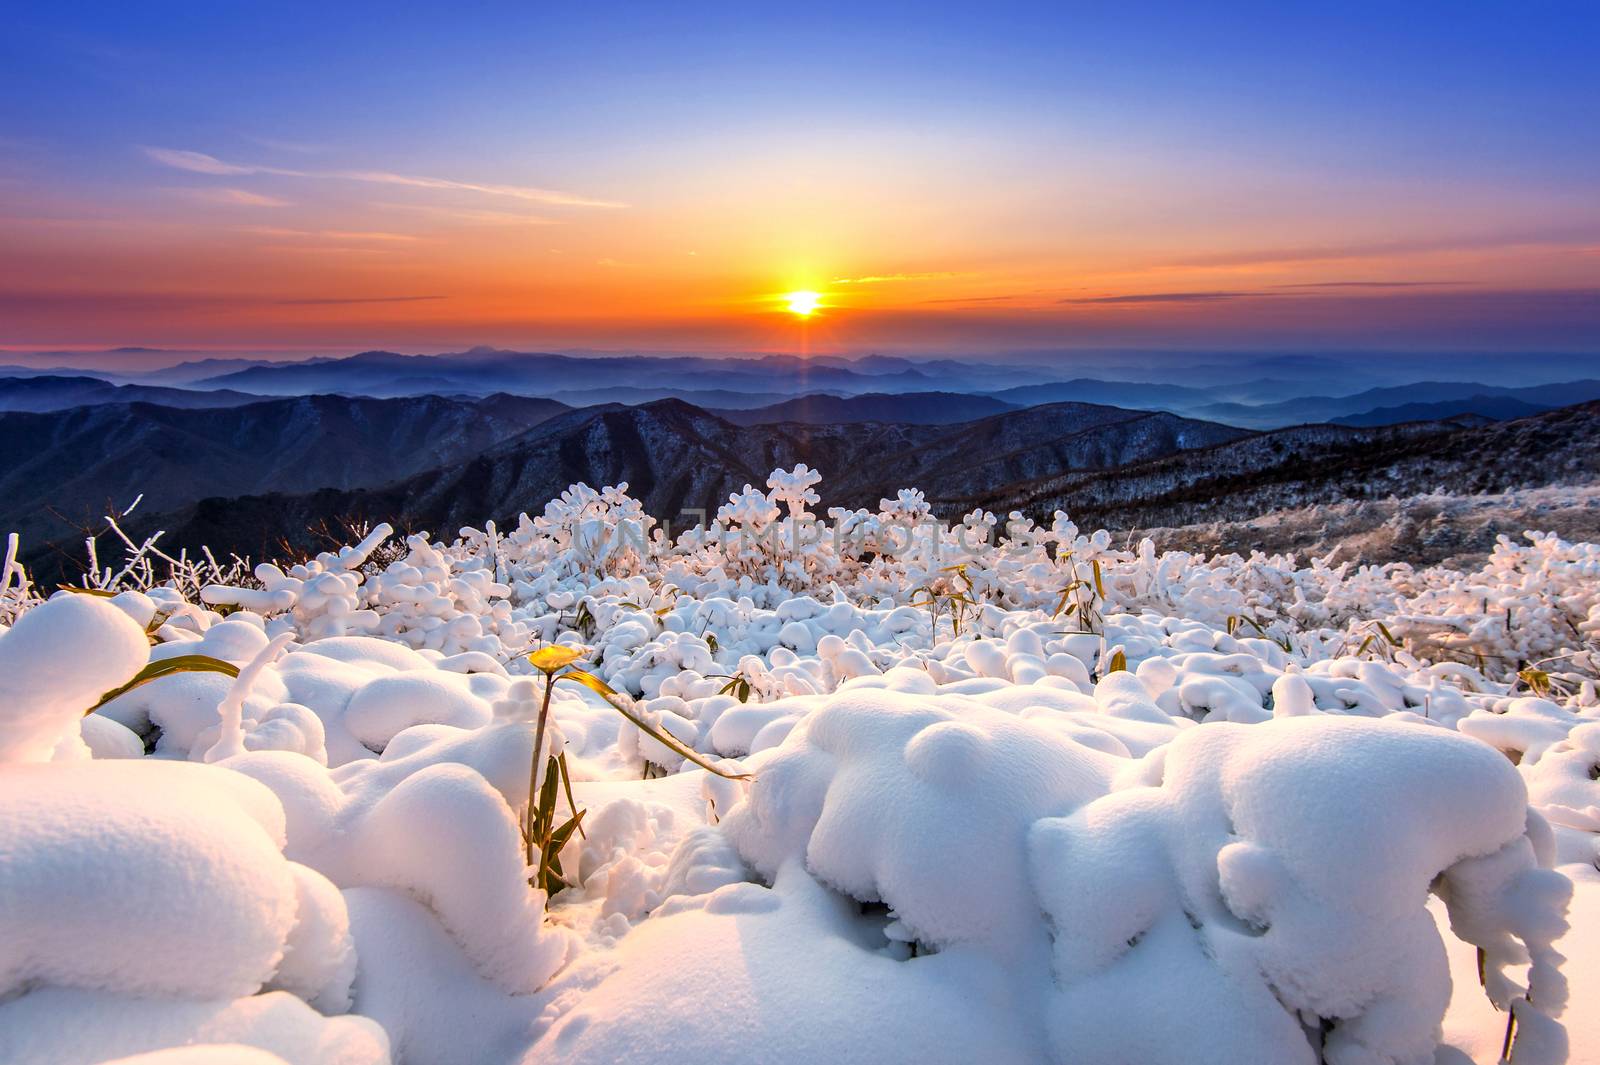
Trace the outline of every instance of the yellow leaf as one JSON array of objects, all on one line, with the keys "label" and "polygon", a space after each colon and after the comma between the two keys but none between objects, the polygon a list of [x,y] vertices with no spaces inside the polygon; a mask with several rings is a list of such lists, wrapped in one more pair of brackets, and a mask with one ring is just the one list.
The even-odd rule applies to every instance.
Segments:
[{"label": "yellow leaf", "polygon": [[609,699],[619,697],[617,693],[605,682],[593,674],[582,670],[572,670],[563,675],[561,679],[570,680],[581,684]]},{"label": "yellow leaf", "polygon": [[535,668],[547,674],[552,673],[588,655],[588,649],[563,645],[551,644],[530,653],[527,658]]},{"label": "yellow leaf", "polygon": [[749,774],[731,773],[707,761],[704,756],[695,751],[670,734],[653,726],[641,717],[629,701],[623,698],[601,679],[585,671],[572,670],[562,675],[559,679],[576,681],[603,696],[611,706],[642,731],[670,750],[696,765],[716,775],[735,780],[752,779]]}]

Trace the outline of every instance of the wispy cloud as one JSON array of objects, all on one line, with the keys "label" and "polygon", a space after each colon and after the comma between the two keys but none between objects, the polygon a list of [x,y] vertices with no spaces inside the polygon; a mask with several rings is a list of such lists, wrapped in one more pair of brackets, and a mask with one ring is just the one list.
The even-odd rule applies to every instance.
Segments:
[{"label": "wispy cloud", "polygon": [[899,273],[848,278],[836,278],[830,283],[836,285],[855,285],[951,279],[972,277],[976,275],[969,272],[919,272],[917,273]]},{"label": "wispy cloud", "polygon": [[1018,295],[992,295],[990,296],[960,297],[933,299],[921,301],[926,304],[958,304],[1003,302],[1026,298]]},{"label": "wispy cloud", "polygon": [[238,188],[223,187],[221,188],[188,188],[173,190],[179,194],[194,200],[228,206],[257,207],[285,207],[292,206],[291,201]]},{"label": "wispy cloud", "polygon": [[261,175],[320,180],[338,180],[446,191],[466,192],[536,202],[556,206],[600,208],[623,208],[625,204],[582,196],[567,192],[523,186],[469,182],[373,170],[304,170],[256,164],[233,163],[196,151],[145,146],[144,151],[149,158],[164,165],[189,172],[215,176]]},{"label": "wispy cloud", "polygon": [[410,303],[443,300],[449,298],[442,295],[406,295],[400,296],[347,297],[334,297],[283,299],[274,301],[276,305],[292,306],[370,304],[389,303]]},{"label": "wispy cloud", "polygon": [[270,167],[230,164],[208,155],[193,151],[152,147],[144,147],[145,154],[155,161],[173,168],[190,172],[220,176],[263,174],[279,174],[289,176],[306,176],[301,172]]},{"label": "wispy cloud", "polygon": [[1267,293],[1240,291],[1197,291],[1192,292],[1144,293],[1081,298],[1064,298],[1056,301],[1061,304],[1140,304],[1163,303],[1196,303],[1215,302],[1268,295]]},{"label": "wispy cloud", "polygon": [[302,154],[317,154],[327,150],[325,146],[316,144],[258,136],[251,136],[246,138],[261,146],[274,150]]},{"label": "wispy cloud", "polygon": [[1349,280],[1276,284],[1261,290],[1228,290],[1117,294],[1092,297],[1073,297],[1056,300],[1061,304],[1095,305],[1120,304],[1174,304],[1207,303],[1266,298],[1293,298],[1312,299],[1323,296],[1331,299],[1338,295],[1355,291],[1370,292],[1442,288],[1474,285],[1469,281]]},{"label": "wispy cloud", "polygon": [[1412,281],[1390,280],[1354,280],[1350,281],[1330,281],[1281,284],[1272,287],[1286,289],[1402,289],[1424,287],[1436,287],[1470,285],[1476,282],[1455,280],[1426,280]]},{"label": "wispy cloud", "polygon": [[388,242],[397,243],[417,242],[422,239],[416,235],[379,231],[319,230],[310,230],[271,226],[236,226],[235,231],[269,238]]},{"label": "wispy cloud", "polygon": [[1592,226],[1579,225],[1563,231],[1548,230],[1355,243],[1343,245],[1320,245],[1237,251],[1181,258],[1161,265],[1171,269],[1230,268],[1258,269],[1289,264],[1351,261],[1462,252],[1506,252],[1518,250],[1568,251],[1594,242],[1597,233]]},{"label": "wispy cloud", "polygon": [[379,208],[411,212],[478,225],[512,226],[516,225],[539,226],[563,224],[561,220],[509,211],[439,207],[431,205],[379,202],[372,205]]}]

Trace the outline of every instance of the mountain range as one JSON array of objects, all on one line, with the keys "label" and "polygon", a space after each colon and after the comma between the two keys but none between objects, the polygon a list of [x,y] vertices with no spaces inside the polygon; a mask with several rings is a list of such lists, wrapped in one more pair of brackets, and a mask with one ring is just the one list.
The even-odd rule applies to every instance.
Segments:
[{"label": "mountain range", "polygon": [[[1502,419],[1600,397],[1600,382],[1593,375],[1561,382],[1511,385],[1475,380],[1416,379],[1391,385],[1397,375],[1370,358],[1237,357],[1231,376],[1224,364],[1186,363],[1148,353],[1110,360],[1098,376],[1062,372],[1094,361],[1063,363],[821,356],[575,355],[476,348],[463,352],[421,356],[374,350],[347,357],[316,356],[292,362],[216,357],[128,373],[89,369],[114,358],[153,358],[141,348],[109,353],[56,353],[55,357],[81,369],[0,368],[0,409],[57,410],[80,403],[146,401],[172,406],[237,405],[254,399],[327,393],[388,398],[433,395],[470,399],[500,393],[549,398],[576,407],[676,398],[745,424],[789,418],[820,423],[836,408],[848,419],[949,421],[1061,401],[1170,412],[1255,430],[1325,422],[1367,425],[1473,416]],[[1484,360],[1463,356],[1432,360],[1460,371],[1483,370]],[[1549,373],[1548,358],[1521,356],[1503,361]],[[1569,356],[1563,366],[1589,370],[1594,363]],[[871,396],[853,408],[828,401]],[[894,397],[914,405],[909,415],[895,406]],[[1415,367],[1419,360],[1395,357],[1394,365]],[[933,393],[966,398],[934,402]]]},{"label": "mountain range", "polygon": [[324,546],[313,531],[382,520],[447,536],[460,526],[537,510],[571,483],[627,484],[652,514],[683,528],[747,484],[762,486],[772,468],[803,462],[824,472],[823,506],[871,507],[901,487],[921,488],[944,517],[977,507],[1046,516],[1059,506],[1088,523],[1123,529],[1245,520],[1273,509],[1434,490],[1471,493],[1538,484],[1598,481],[1596,411],[1564,404],[1600,399],[1600,380],[1516,387],[1442,381],[1315,395],[1296,395],[1291,381],[1270,375],[1201,383],[1060,380],[1026,367],[987,368],[958,360],[618,356],[588,357],[476,349],[456,355],[411,356],[382,352],[288,363],[219,358],[116,382],[86,373],[28,373],[0,380],[0,529],[22,533],[25,558],[72,580],[84,533],[142,496],[130,531],[168,531],[163,545],[273,556]]},{"label": "mountain range", "polygon": [[937,498],[1072,470],[1114,467],[1247,436],[1244,431],[1172,415],[1086,404],[1050,404],[952,424],[865,421],[811,425],[795,422],[741,426],[678,400],[569,410],[542,401],[500,396],[476,402],[429,397],[391,400],[308,396],[256,404],[230,411],[182,411],[137,404],[54,413],[0,415],[0,448],[34,438],[45,446],[0,478],[0,526],[24,529],[37,556],[48,544],[71,550],[97,516],[145,491],[143,525],[170,531],[164,543],[255,554],[284,543],[308,547],[307,530],[343,519],[393,521],[397,526],[445,531],[490,517],[503,522],[537,509],[572,483],[627,484],[653,514],[682,526],[715,509],[744,484],[763,485],[770,470],[804,462],[825,472],[824,504],[872,507],[899,488],[917,486]]}]

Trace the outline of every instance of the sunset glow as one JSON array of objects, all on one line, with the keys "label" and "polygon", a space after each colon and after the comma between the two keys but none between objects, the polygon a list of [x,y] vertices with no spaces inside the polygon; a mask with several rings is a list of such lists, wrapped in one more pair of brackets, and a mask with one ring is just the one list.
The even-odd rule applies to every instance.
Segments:
[{"label": "sunset glow", "polygon": [[[820,305],[793,300],[775,316],[770,292],[827,293],[828,323],[810,342],[833,351],[979,352],[1144,346],[1583,349],[1600,341],[1600,134],[1590,112],[1600,74],[1585,54],[1593,11],[1537,17],[1510,7],[1381,13],[1386,47],[1372,54],[1357,29],[1291,10],[1227,11],[1173,4],[1151,19],[1046,7],[865,12],[856,7],[695,15],[651,6],[606,15],[540,7],[500,13],[494,32],[445,33],[427,13],[378,8],[331,29],[315,9],[235,10],[198,23],[181,10],[34,8],[0,42],[9,88],[0,101],[0,346],[450,350],[476,343],[546,349],[790,350],[793,320]],[[692,54],[664,43],[699,34]]]},{"label": "sunset glow", "polygon": [[801,318],[809,317],[819,309],[822,298],[820,294],[814,291],[795,291],[787,293],[782,297],[789,312]]}]

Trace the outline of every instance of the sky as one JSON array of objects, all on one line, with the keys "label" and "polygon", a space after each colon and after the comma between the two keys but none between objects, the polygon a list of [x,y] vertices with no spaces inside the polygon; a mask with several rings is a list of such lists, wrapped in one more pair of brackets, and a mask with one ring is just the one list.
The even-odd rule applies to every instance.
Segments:
[{"label": "sky", "polygon": [[[800,351],[974,354],[1108,348],[1600,352],[1600,6],[1592,3],[1224,4],[509,4],[18,4],[0,41],[0,349],[157,347],[241,351],[453,350],[479,344],[535,350]],[[804,319],[785,309],[789,291],[818,292],[820,309]]]}]

